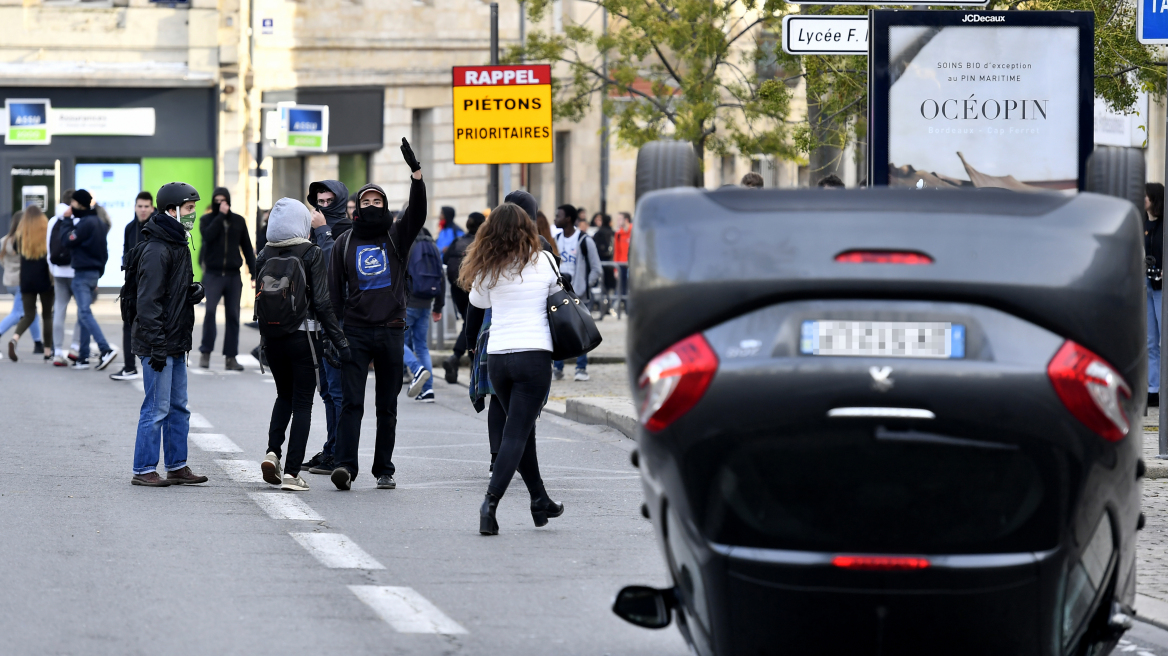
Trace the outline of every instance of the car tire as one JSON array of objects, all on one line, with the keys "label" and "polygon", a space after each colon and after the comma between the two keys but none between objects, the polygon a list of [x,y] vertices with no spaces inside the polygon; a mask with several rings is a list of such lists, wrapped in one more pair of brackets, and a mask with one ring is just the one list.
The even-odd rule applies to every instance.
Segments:
[{"label": "car tire", "polygon": [[1145,191],[1145,162],[1143,149],[1111,146],[1101,146],[1096,148],[1088,160],[1087,169],[1086,191],[1127,199],[1133,203],[1139,211],[1143,214]]},{"label": "car tire", "polygon": [[636,200],[648,192],[675,187],[701,187],[703,182],[701,168],[691,144],[683,141],[662,140],[650,142],[642,147],[638,153],[636,167],[635,196]]}]

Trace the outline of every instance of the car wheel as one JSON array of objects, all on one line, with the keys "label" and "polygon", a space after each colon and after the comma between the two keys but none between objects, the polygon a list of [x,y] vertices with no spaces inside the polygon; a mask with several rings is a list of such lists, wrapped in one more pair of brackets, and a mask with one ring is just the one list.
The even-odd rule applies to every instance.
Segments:
[{"label": "car wheel", "polygon": [[1087,168],[1086,191],[1123,198],[1131,201],[1142,214],[1145,194],[1145,162],[1142,149],[1110,146],[1101,146],[1096,148],[1088,160]]},{"label": "car wheel", "polygon": [[638,201],[643,194],[653,191],[676,187],[702,187],[702,177],[700,165],[690,142],[663,140],[648,143],[639,150],[636,165],[635,197]]}]

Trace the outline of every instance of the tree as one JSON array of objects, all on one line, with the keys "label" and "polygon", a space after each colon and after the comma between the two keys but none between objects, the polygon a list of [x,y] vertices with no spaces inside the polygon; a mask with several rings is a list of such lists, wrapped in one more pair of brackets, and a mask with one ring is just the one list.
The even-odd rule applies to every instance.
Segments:
[{"label": "tree", "polygon": [[[799,6],[776,0],[582,0],[611,16],[608,32],[598,34],[580,25],[565,25],[562,34],[531,33],[524,48],[511,48],[506,59],[566,64],[569,77],[555,80],[555,117],[578,121],[592,104],[594,94],[602,94],[602,110],[613,119],[617,140],[634,148],[667,135],[691,142],[701,161],[707,150],[717,153],[765,154],[788,160],[810,159],[815,170],[835,167],[845,143],[866,141],[867,56],[791,56],[781,51],[781,19]],[[1096,12],[1095,51],[1095,91],[1114,111],[1131,111],[1140,90],[1161,99],[1165,92],[1165,63],[1155,47],[1141,45],[1136,38],[1136,4],[1125,0],[1020,0],[991,4],[994,10],[1083,10]],[[804,14],[866,15],[869,6],[803,5]],[[805,116],[793,116],[794,82],[803,79],[808,109]],[[529,17],[536,23],[544,17],[552,0],[528,0]],[[780,73],[774,78],[759,77],[756,63],[769,62]]]}]

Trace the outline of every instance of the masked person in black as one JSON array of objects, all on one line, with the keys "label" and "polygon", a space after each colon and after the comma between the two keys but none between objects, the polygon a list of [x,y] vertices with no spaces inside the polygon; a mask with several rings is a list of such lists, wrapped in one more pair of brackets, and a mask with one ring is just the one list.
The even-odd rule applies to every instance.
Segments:
[{"label": "masked person in black", "polygon": [[230,209],[231,198],[228,189],[221,187],[214,190],[210,211],[200,219],[199,226],[202,242],[199,253],[200,263],[204,270],[202,281],[206,289],[206,304],[199,363],[200,368],[209,368],[211,355],[216,341],[216,312],[219,300],[223,298],[225,317],[225,330],[223,353],[226,359],[226,370],[242,371],[244,367],[235,360],[238,353],[240,299],[242,292],[241,267],[246,262],[251,278],[255,277],[255,258],[245,219]]},{"label": "masked person in black", "polygon": [[396,432],[397,400],[402,384],[404,337],[407,304],[406,257],[426,219],[427,198],[420,165],[407,141],[403,137],[401,151],[412,172],[408,207],[395,223],[384,191],[377,185],[367,184],[358,191],[353,229],[340,237],[334,246],[329,269],[329,284],[332,303],[349,341],[352,358],[343,365],[342,385],[343,402],[335,453],[336,466],[330,477],[338,489],[348,490],[358,471],[358,448],[369,363],[373,363],[376,376],[376,407],[377,429],[372,471],[379,489],[396,488],[392,458]]},{"label": "masked person in black", "polygon": [[[352,228],[352,221],[347,217],[348,188],[338,180],[325,180],[310,183],[307,200],[312,209],[312,241],[323,250],[323,261],[328,265],[335,239]],[[319,394],[325,406],[327,437],[321,451],[303,464],[302,468],[314,474],[331,474],[334,468],[336,434],[342,408],[342,372],[321,358],[319,372]]]}]

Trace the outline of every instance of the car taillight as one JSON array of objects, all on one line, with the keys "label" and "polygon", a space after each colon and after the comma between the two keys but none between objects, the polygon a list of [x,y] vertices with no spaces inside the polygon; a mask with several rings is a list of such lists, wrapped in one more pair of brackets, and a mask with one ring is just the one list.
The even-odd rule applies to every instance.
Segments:
[{"label": "car taillight", "polygon": [[718,358],[702,335],[695,334],[673,345],[651,360],[645,367],[637,384],[644,394],[640,417],[641,424],[647,429],[656,432],[664,429],[695,405],[706,391],[718,367]]},{"label": "car taillight", "polygon": [[835,258],[835,262],[848,263],[869,263],[915,265],[928,265],[934,262],[933,258],[924,253],[909,251],[863,250],[853,250],[840,253]]},{"label": "car taillight", "polygon": [[832,561],[833,566],[853,570],[890,571],[919,570],[929,567],[930,563],[927,559],[919,557],[895,556],[835,556]]},{"label": "car taillight", "polygon": [[1130,432],[1130,425],[1125,415],[1120,396],[1130,399],[1133,395],[1131,389],[1117,372],[1099,356],[1072,341],[1066,341],[1049,363],[1047,371],[1056,393],[1064,404],[1077,419],[1108,441],[1119,441]]}]

